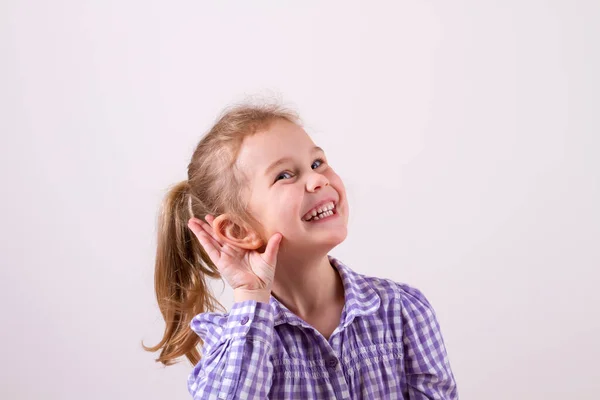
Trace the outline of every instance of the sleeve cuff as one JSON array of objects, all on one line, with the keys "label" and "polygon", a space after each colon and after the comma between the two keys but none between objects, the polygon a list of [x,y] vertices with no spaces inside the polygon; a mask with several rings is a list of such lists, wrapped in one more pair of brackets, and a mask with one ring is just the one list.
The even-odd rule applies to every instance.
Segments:
[{"label": "sleeve cuff", "polygon": [[247,300],[234,303],[228,314],[223,333],[223,338],[233,338],[245,336],[252,336],[260,338],[270,342],[270,336],[272,332],[274,324],[274,314],[270,304],[253,300]]}]

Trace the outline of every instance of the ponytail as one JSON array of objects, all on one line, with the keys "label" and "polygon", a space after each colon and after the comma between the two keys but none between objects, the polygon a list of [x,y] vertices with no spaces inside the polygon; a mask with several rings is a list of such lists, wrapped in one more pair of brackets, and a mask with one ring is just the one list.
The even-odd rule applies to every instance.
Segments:
[{"label": "ponytail", "polygon": [[220,310],[226,311],[213,295],[207,282],[207,278],[222,279],[220,274],[187,224],[191,217],[202,219],[208,214],[216,216],[228,212],[248,221],[253,221],[252,216],[247,212],[245,202],[241,195],[244,190],[244,180],[233,166],[245,138],[269,126],[274,120],[286,120],[300,125],[300,119],[295,112],[275,103],[262,104],[242,104],[225,110],[213,127],[199,142],[188,165],[187,180],[174,185],[165,196],[158,221],[158,235],[155,268],[155,288],[158,304],[166,323],[164,334],[160,342],[154,347],[142,346],[149,351],[160,351],[160,356],[155,360],[168,366],[184,354],[193,365],[201,359],[197,347],[202,341],[188,325],[196,314]]},{"label": "ponytail", "polygon": [[[194,365],[201,359],[197,347],[202,341],[189,327],[192,318],[199,313],[225,310],[212,293],[206,279],[207,276],[211,278],[220,278],[220,274],[187,224],[192,215],[192,198],[187,180],[174,185],[165,196],[159,216],[156,259],[155,264],[155,288],[158,305],[166,323],[162,340],[156,346],[148,347],[142,344],[145,350],[154,352],[160,350],[160,356],[155,360],[166,365],[172,365],[175,359],[184,355]],[[194,210],[201,208],[195,202]],[[203,218],[205,213],[196,217]]]}]

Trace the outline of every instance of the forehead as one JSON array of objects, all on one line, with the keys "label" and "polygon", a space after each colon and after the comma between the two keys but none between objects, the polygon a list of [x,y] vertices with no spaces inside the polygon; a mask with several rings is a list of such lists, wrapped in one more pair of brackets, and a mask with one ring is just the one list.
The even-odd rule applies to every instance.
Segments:
[{"label": "forehead", "polygon": [[306,133],[302,127],[287,121],[281,121],[279,120],[272,123],[268,129],[260,131],[245,138],[240,149],[236,162],[239,168],[252,175],[265,170],[271,163],[285,157],[293,157],[310,151],[315,145],[310,136]]}]

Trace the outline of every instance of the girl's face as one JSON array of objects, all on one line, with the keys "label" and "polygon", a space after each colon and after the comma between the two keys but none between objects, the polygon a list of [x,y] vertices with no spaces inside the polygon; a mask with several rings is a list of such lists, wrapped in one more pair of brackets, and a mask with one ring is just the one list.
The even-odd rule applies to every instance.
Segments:
[{"label": "girl's face", "polygon": [[[316,146],[306,132],[299,126],[284,120],[274,121],[268,130],[260,132],[246,138],[243,143],[236,161],[238,167],[247,177],[250,183],[249,189],[248,210],[262,225],[265,242],[276,232],[280,232],[288,245],[297,250],[320,250],[326,252],[343,241],[347,235],[348,207],[344,185],[339,177],[327,162],[324,152]],[[308,220],[315,214],[312,210],[326,214],[317,214],[317,218]]]}]

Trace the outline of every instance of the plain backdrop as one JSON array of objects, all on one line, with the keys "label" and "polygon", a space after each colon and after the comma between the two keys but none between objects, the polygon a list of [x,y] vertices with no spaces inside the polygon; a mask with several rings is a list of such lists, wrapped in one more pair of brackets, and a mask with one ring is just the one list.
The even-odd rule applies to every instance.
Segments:
[{"label": "plain backdrop", "polygon": [[[188,399],[186,380],[192,367],[187,361],[165,368],[140,347],[160,340],[164,326],[154,297],[153,278],[157,210],[167,187],[186,178],[186,167],[194,147],[224,107],[256,93],[277,97],[300,113],[316,143],[326,150],[330,162],[347,184],[351,214],[348,240],[331,252],[356,271],[412,284],[423,291],[436,309],[462,399],[594,399],[600,392],[600,294],[598,290],[600,259],[600,1],[414,1],[374,2],[38,1],[3,0],[0,4],[0,176],[2,184],[0,238],[0,299],[2,307],[0,393],[1,399]],[[231,292],[218,283],[213,286],[227,308],[232,304]]]}]

